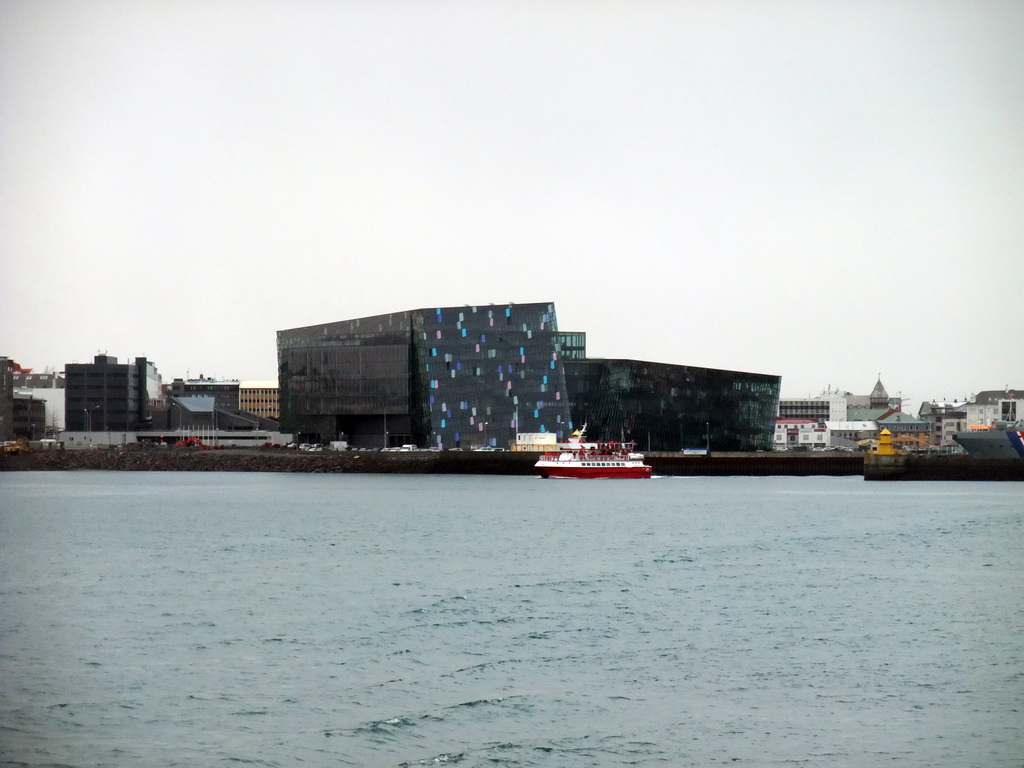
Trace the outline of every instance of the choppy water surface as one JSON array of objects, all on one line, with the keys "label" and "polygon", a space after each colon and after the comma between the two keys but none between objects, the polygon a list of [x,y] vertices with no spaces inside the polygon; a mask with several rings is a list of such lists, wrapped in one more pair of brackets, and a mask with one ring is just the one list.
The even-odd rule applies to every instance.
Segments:
[{"label": "choppy water surface", "polygon": [[1019,483],[867,483],[857,478],[660,478],[649,481],[545,481],[532,478],[79,472],[0,474],[0,762],[12,765],[124,766],[309,765],[615,766],[619,765],[1024,766],[1024,494]]}]

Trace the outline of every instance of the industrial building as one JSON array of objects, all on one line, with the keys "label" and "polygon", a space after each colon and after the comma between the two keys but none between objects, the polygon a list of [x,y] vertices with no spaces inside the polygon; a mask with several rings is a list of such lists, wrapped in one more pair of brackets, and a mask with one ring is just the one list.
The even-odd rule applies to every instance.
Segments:
[{"label": "industrial building", "polygon": [[442,449],[508,447],[518,433],[552,433],[563,439],[585,424],[591,439],[632,439],[649,451],[710,447],[713,451],[770,450],[778,401],[780,377],[632,360],[593,360],[586,358],[586,333],[559,331],[553,302],[420,309],[279,331],[277,337],[282,431],[296,433],[296,440],[312,442],[344,441],[355,447],[381,448],[409,444]]}]

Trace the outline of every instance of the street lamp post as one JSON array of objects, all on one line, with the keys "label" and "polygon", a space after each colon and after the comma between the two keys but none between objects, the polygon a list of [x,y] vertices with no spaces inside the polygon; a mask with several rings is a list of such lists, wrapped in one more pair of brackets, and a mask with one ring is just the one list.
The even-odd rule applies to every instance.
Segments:
[{"label": "street lamp post", "polygon": [[[179,417],[177,430],[173,429],[172,419],[169,418],[169,422],[168,426],[170,430],[179,432],[178,439],[180,439],[181,426],[182,418],[182,411],[181,407],[179,403],[174,402],[170,404],[170,408],[174,408],[177,407],[179,412]],[[169,408],[169,416],[171,412]]]},{"label": "street lamp post", "polygon": [[89,441],[91,444],[92,438],[93,427],[92,420],[92,411],[98,410],[101,406],[97,405],[90,409],[88,408],[82,408],[85,415],[86,430],[89,434]]}]

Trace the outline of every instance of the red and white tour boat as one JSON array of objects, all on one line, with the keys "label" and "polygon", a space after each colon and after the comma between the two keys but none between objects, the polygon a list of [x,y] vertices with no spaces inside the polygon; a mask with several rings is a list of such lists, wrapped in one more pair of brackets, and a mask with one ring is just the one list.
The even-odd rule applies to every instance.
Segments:
[{"label": "red and white tour boat", "polygon": [[560,452],[545,453],[534,465],[541,478],[651,478],[652,468],[645,464],[643,454],[634,451],[635,443],[607,441],[588,443],[583,441],[586,427],[576,432],[567,443],[560,444]]}]

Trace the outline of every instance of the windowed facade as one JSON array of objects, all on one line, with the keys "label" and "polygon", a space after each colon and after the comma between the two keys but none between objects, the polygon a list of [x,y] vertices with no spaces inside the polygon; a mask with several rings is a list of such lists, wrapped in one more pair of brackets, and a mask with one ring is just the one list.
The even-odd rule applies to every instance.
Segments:
[{"label": "windowed facade", "polygon": [[238,397],[238,409],[255,414],[263,418],[274,420],[279,419],[279,393],[276,381],[244,381],[239,384]]},{"label": "windowed facade", "polygon": [[829,401],[821,398],[804,398],[800,399],[790,399],[780,400],[778,414],[781,419],[807,419],[822,422],[832,419],[834,415]]},{"label": "windowed facade", "polygon": [[558,342],[563,359],[568,360],[582,360],[586,359],[586,332],[560,332],[558,335]]},{"label": "windowed facade", "polygon": [[143,428],[151,423],[150,398],[147,387],[156,374],[156,369],[144,358],[136,358],[134,363],[120,364],[116,358],[105,355],[96,355],[93,363],[70,363],[65,366],[65,428],[69,431],[132,431]]}]

